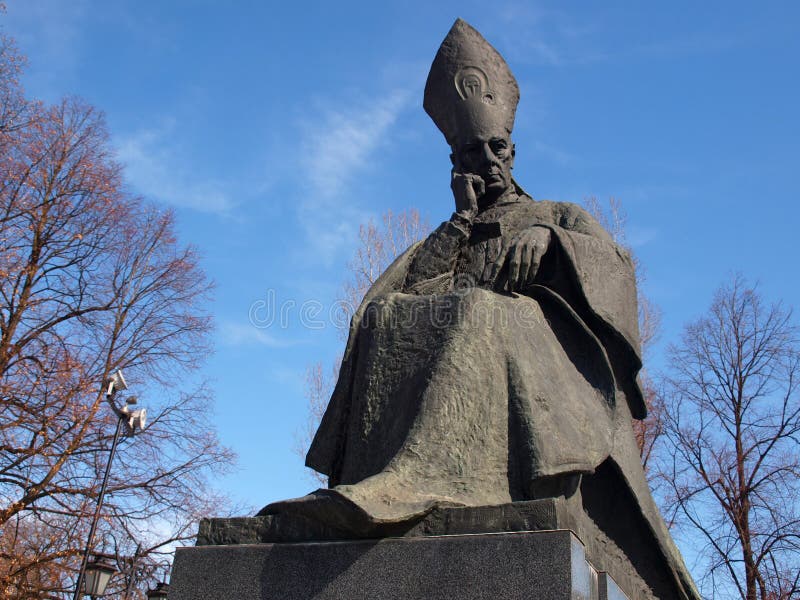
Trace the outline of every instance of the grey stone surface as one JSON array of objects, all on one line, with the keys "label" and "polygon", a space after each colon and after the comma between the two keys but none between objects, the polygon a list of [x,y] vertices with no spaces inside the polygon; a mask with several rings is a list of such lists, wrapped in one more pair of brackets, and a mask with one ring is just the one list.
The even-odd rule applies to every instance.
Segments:
[{"label": "grey stone surface", "polygon": [[170,600],[298,600],[323,599],[482,600],[490,598],[494,600],[598,600],[596,574],[586,562],[580,542],[568,531],[388,539],[364,541],[193,547],[178,549],[170,589]]}]

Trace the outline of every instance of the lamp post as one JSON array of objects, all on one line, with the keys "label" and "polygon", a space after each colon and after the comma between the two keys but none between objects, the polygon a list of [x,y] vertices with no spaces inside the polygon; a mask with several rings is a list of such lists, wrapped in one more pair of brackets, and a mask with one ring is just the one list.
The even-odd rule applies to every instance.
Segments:
[{"label": "lamp post", "polygon": [[109,561],[107,557],[100,555],[95,555],[94,559],[86,565],[84,576],[84,593],[89,595],[94,598],[104,595],[108,583],[111,577],[116,573],[116,569]]},{"label": "lamp post", "polygon": [[[128,435],[132,435],[138,429],[143,429],[146,421],[146,409],[133,410],[129,408],[136,403],[136,399],[132,397],[128,398],[124,407],[120,409],[114,404],[114,396],[118,391],[128,389],[121,370],[117,370],[108,382],[105,397],[118,419],[97,502],[77,580],[73,600],[80,600],[82,584],[86,572],[94,536],[101,511],[113,460],[120,435],[124,426]],[[104,580],[106,584],[115,570]]]}]

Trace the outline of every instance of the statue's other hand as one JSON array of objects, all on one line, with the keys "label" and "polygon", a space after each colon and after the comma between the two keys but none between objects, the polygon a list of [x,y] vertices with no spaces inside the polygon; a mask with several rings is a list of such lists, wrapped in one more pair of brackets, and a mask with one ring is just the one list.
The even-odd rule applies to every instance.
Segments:
[{"label": "statue's other hand", "polygon": [[506,279],[499,287],[504,290],[510,292],[523,291],[535,282],[542,258],[549,248],[551,240],[551,233],[548,228],[535,226],[520,233],[507,247],[500,255],[493,267],[492,277],[494,281],[507,263],[508,269]]},{"label": "statue's other hand", "polygon": [[456,208],[456,212],[469,219],[470,219],[477,213],[477,200],[485,194],[485,182],[480,176],[468,173],[462,173],[452,170],[451,186],[454,196]]}]

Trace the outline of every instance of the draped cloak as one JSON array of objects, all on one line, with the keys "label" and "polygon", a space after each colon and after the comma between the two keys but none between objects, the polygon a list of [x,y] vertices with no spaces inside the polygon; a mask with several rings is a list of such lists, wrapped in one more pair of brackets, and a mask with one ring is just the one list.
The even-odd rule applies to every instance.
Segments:
[{"label": "draped cloak", "polygon": [[[474,505],[531,498],[531,484],[542,477],[591,471],[612,453],[616,407],[628,401],[631,413],[640,418],[646,414],[636,375],[640,367],[635,284],[631,259],[586,212],[573,204],[537,201],[523,195],[515,201],[496,204],[478,214],[471,227],[454,218],[444,223],[424,241],[401,255],[367,293],[353,320],[337,384],[307,457],[307,465],[329,476],[331,485],[381,518],[400,517],[403,510],[414,514],[434,501]],[[496,292],[505,273],[490,282],[490,269],[500,253],[532,226],[551,230],[552,246],[543,259],[536,285],[524,294]],[[382,499],[370,496],[373,487]],[[374,483],[363,481],[379,475]]]}]

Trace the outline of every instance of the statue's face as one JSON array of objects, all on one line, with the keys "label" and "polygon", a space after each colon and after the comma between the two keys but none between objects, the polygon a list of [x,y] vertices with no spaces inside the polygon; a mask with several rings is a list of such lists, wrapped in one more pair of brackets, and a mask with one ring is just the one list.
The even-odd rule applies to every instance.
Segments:
[{"label": "statue's face", "polygon": [[514,146],[508,135],[476,135],[465,142],[457,145],[452,156],[454,166],[457,172],[479,175],[485,182],[487,196],[497,197],[511,186],[511,172],[513,165],[515,151]]}]

